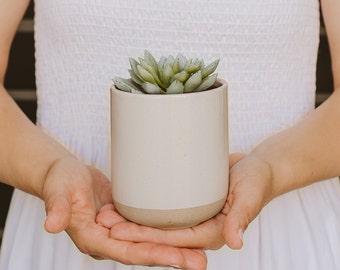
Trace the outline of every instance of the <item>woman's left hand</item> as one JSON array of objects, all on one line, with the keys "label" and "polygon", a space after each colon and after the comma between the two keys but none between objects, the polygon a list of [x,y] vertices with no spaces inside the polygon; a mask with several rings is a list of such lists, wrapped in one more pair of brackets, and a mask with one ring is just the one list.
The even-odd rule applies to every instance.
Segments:
[{"label": "woman's left hand", "polygon": [[106,206],[102,208],[97,216],[97,221],[110,229],[110,236],[116,239],[125,240],[134,242],[147,241],[179,247],[207,249],[218,249],[225,244],[234,249],[240,249],[243,244],[243,233],[249,224],[259,213],[264,206],[272,197],[271,191],[272,189],[272,178],[270,166],[259,158],[250,155],[246,156],[242,154],[232,154],[230,157],[230,169],[229,190],[226,204],[223,210],[213,218],[196,226],[187,229],[175,230],[164,230],[141,226],[132,223],[124,224],[125,223],[114,224],[113,206]]}]

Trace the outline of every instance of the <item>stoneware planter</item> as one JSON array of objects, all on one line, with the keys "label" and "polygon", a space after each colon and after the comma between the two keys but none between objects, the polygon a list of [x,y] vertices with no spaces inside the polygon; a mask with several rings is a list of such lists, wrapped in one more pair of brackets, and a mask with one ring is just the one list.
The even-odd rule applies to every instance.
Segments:
[{"label": "stoneware planter", "polygon": [[121,91],[112,86],[111,91],[111,147],[112,151],[111,162],[113,197],[114,203],[117,209],[124,217],[139,224],[166,229],[170,229],[190,227],[206,220],[217,214],[225,204],[228,188],[228,138],[227,107],[227,85],[225,81],[218,79],[214,89],[203,92],[171,95],[150,95],[134,94]]}]

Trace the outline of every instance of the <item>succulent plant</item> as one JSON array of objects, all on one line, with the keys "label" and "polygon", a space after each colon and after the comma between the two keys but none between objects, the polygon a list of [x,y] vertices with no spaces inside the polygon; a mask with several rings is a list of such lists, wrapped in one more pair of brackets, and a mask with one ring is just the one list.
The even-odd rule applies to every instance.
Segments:
[{"label": "succulent plant", "polygon": [[203,91],[212,87],[216,80],[218,74],[214,73],[219,63],[219,58],[206,66],[205,65],[203,60],[197,59],[188,59],[181,54],[179,54],[174,58],[171,54],[167,57],[162,56],[157,63],[156,60],[149,51],[145,50],[144,53],[144,58],[139,57],[138,61],[130,57],[129,60],[131,68],[129,71],[131,78],[127,79],[116,77],[113,80],[114,85],[120,90],[133,93],[146,94],[177,94]]}]

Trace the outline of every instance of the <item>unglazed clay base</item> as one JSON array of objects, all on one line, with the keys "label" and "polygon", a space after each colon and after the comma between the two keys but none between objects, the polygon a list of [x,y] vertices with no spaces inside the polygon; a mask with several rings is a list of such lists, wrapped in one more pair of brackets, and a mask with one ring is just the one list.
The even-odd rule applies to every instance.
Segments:
[{"label": "unglazed clay base", "polygon": [[115,207],[121,214],[123,216],[129,220],[139,224],[164,229],[177,229],[191,227],[200,223],[214,216],[219,212],[220,212],[224,205],[227,198],[224,198],[220,200],[210,204],[197,207],[183,209],[165,210],[144,209],[136,208],[124,205],[114,200]]}]

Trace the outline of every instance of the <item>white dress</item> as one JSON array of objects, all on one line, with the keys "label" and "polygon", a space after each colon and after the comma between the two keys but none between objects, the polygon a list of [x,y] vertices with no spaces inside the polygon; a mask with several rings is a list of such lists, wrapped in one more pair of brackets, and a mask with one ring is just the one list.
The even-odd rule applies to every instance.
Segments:
[{"label": "white dress", "polygon": [[[188,56],[204,58],[208,62],[217,58],[222,59],[217,73],[229,82],[230,118],[230,150],[248,152],[263,139],[293,124],[314,107],[316,62],[319,38],[319,4],[317,0],[151,0],[35,0],[35,33],[38,106],[38,124],[89,163],[94,164],[109,176],[109,95],[108,88],[114,75],[127,76],[128,56],[139,57],[146,48],[157,56],[181,53]],[[338,179],[331,179],[288,193],[272,201],[250,225],[244,236],[244,248],[237,252],[225,247],[219,250],[208,252],[208,270],[230,269],[235,270],[334,270],[340,268],[340,187]],[[45,216],[43,201],[15,190],[8,218],[1,254],[0,270],[87,270],[140,269],[141,267],[126,266],[110,261],[96,261],[78,251],[65,233],[54,235],[46,233],[43,228]]]}]

